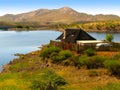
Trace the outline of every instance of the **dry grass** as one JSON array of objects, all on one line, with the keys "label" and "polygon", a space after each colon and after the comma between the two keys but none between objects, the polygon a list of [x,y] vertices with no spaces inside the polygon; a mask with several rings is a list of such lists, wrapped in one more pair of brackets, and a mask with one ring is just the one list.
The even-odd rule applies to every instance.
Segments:
[{"label": "dry grass", "polygon": [[106,85],[107,84],[111,82],[112,83],[120,82],[120,80],[113,76],[109,76],[109,75],[106,69],[94,69],[95,71],[99,73],[99,74],[98,76],[90,77],[89,75],[89,71],[91,70],[82,69],[78,69],[74,67],[70,66],[64,67],[65,66],[54,65],[53,66],[57,73],[58,74],[63,77],[68,81],[68,83],[65,87],[64,85],[65,90],[90,90],[95,87],[100,86]]},{"label": "dry grass", "polygon": [[[49,67],[47,68],[53,68],[57,74],[63,77],[68,83],[67,85],[60,87],[63,88],[65,89],[63,90],[90,90],[95,87],[100,86],[106,85],[107,84],[111,82],[111,83],[115,83],[120,82],[120,79],[117,78],[113,76],[110,76],[106,69],[92,69],[95,71],[100,74],[97,75],[99,76],[90,77],[89,74],[90,70],[82,68],[80,69],[78,69],[72,66],[65,66],[53,64],[49,62]],[[24,63],[26,64],[27,62],[28,66],[29,66],[29,64],[33,66],[34,66],[34,68],[28,67],[24,70],[22,71],[26,71],[30,73],[31,71],[31,74],[35,74],[39,73],[42,69],[40,65],[41,65],[41,63],[39,55],[40,51],[36,51],[25,55],[23,59],[22,57],[22,60],[19,60],[19,63],[23,64]],[[117,54],[117,52],[111,52],[107,51],[109,52],[97,52],[97,55],[102,56],[112,57],[113,56]],[[15,78],[14,80],[13,78],[9,80],[12,82],[11,84],[9,81],[6,81],[10,79],[6,79],[4,82],[0,82],[0,86],[1,85],[5,83],[9,83],[8,84],[10,83],[10,85],[13,83],[15,86],[16,84]],[[10,65],[6,66],[6,68],[4,72],[9,73],[9,66]],[[24,84],[23,86],[19,86],[21,87],[25,87]],[[23,72],[21,71],[23,70],[19,71],[19,72]]]},{"label": "dry grass", "polygon": [[98,56],[102,56],[111,57],[116,56],[114,55],[118,54],[118,52],[112,51],[98,51],[97,54]]}]

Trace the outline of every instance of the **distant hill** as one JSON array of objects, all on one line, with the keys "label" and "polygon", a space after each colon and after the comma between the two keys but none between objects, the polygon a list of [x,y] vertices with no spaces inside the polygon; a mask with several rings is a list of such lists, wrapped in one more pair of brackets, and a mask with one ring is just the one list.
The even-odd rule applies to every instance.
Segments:
[{"label": "distant hill", "polygon": [[76,11],[71,8],[67,7],[62,7],[62,8],[50,10],[48,9],[40,9],[26,13],[19,14],[15,15],[9,14],[2,16],[0,16],[0,21],[18,22],[33,22],[48,23],[70,23],[84,21],[98,21],[113,20],[120,20],[120,17],[116,15],[105,15],[101,14],[97,15],[90,15],[85,13],[81,13]]}]

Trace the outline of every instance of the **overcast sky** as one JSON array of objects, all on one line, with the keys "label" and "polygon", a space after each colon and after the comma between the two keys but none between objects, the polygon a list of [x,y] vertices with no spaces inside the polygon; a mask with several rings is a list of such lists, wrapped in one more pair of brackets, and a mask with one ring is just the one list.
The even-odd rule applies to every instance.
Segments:
[{"label": "overcast sky", "polygon": [[0,17],[1,15],[10,14],[17,14],[25,12],[27,12],[43,8],[51,9],[55,9],[60,8],[65,6],[70,7],[80,12],[82,12],[95,15],[96,14],[112,14],[119,15],[120,17],[120,0],[0,0]]}]

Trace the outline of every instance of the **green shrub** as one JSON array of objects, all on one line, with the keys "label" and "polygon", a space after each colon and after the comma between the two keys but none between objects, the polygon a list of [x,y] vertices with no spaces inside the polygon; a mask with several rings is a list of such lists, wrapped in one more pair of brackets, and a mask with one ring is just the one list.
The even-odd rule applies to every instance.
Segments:
[{"label": "green shrub", "polygon": [[86,67],[86,61],[89,61],[89,57],[85,55],[83,55],[79,57],[78,63],[77,67],[79,68],[84,67]]},{"label": "green shrub", "polygon": [[46,70],[42,75],[42,79],[48,83],[51,82],[52,85],[56,85],[59,86],[64,85],[68,82],[65,81],[65,79],[58,75],[52,70]]},{"label": "green shrub", "polygon": [[111,74],[116,75],[120,75],[120,61],[116,60],[107,60],[104,62],[104,66],[109,70]]},{"label": "green shrub", "polygon": [[72,62],[70,64],[76,67],[77,65],[78,67],[79,61],[79,56],[77,55],[73,55],[70,60]]},{"label": "green shrub", "polygon": [[72,52],[68,50],[64,50],[60,52],[59,55],[60,59],[63,60],[67,59],[72,56]]},{"label": "green shrub", "polygon": [[57,86],[51,84],[51,82],[47,83],[41,82],[37,80],[34,80],[31,84],[30,88],[32,89],[30,90],[58,90],[57,87]]},{"label": "green shrub", "polygon": [[89,56],[91,56],[95,55],[95,51],[91,48],[90,48],[86,50],[85,49],[85,53]]},{"label": "green shrub", "polygon": [[106,34],[106,41],[111,42],[112,42],[112,41],[114,38],[115,37],[111,34]]},{"label": "green shrub", "polygon": [[31,86],[30,85],[31,90],[46,90],[46,84],[37,80],[33,80],[35,81],[32,81]]},{"label": "green shrub", "polygon": [[51,57],[52,62],[55,63],[61,63],[65,60],[71,57],[72,56],[72,52],[68,50],[63,50],[61,51],[57,54],[53,54]]},{"label": "green shrub", "polygon": [[87,68],[88,69],[96,69],[97,68],[104,67],[104,61],[107,59],[105,57],[101,57],[97,56],[90,57],[83,55],[79,57],[79,60],[75,62],[76,66],[80,68],[81,67],[83,66]]},{"label": "green shrub", "polygon": [[39,79],[37,75],[37,78],[35,78],[31,81],[31,85],[30,86],[31,90],[58,90],[58,86],[61,86],[67,84],[67,83],[64,78],[63,78],[55,73],[52,69],[46,69],[42,71],[43,72],[39,74]]},{"label": "green shrub", "polygon": [[45,49],[41,50],[40,56],[44,58],[49,58],[52,53],[58,53],[62,50],[58,47],[52,46],[51,47],[43,48]]},{"label": "green shrub", "polygon": [[54,55],[56,56],[52,56],[51,59],[52,63],[57,63],[58,65],[61,61],[61,60],[58,55]]},{"label": "green shrub", "polygon": [[85,64],[88,69],[96,69],[102,67],[104,67],[104,61],[107,59],[104,57],[95,56],[93,57],[92,57],[85,61]]}]

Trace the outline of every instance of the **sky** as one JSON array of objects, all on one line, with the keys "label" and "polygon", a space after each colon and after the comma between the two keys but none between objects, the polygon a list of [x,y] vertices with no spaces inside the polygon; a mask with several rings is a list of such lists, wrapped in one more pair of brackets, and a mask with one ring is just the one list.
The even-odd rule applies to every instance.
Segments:
[{"label": "sky", "polygon": [[66,7],[70,7],[79,12],[91,14],[95,15],[96,14],[112,14],[119,15],[120,17],[120,0],[0,0],[0,16],[7,14],[17,14],[21,13],[28,12],[39,9],[43,8],[50,9],[56,9],[66,6]]}]

